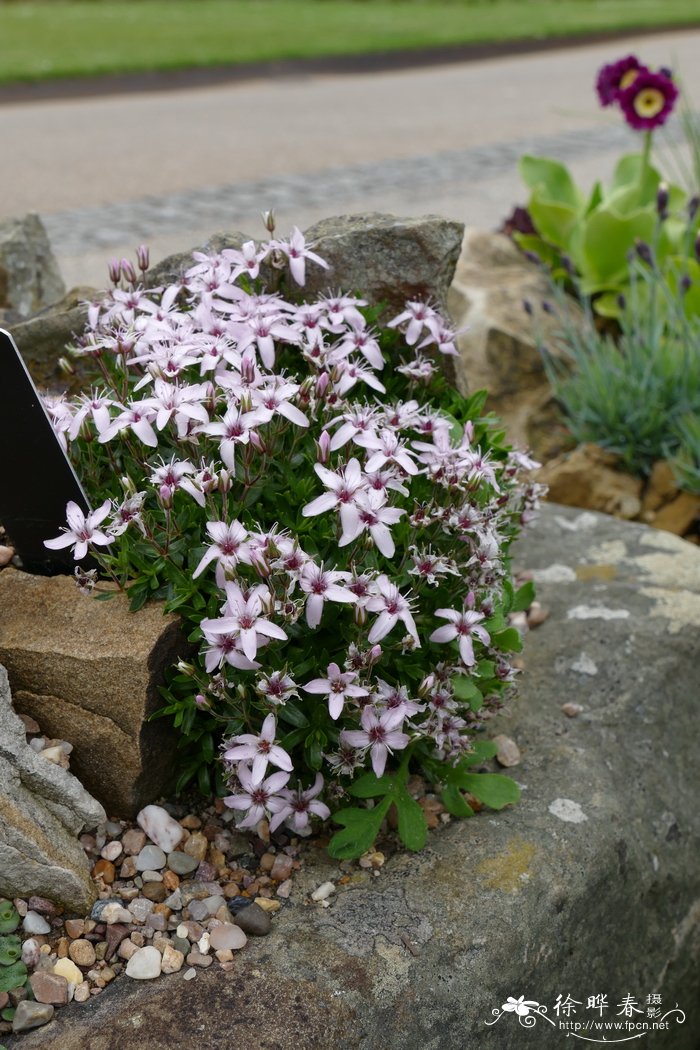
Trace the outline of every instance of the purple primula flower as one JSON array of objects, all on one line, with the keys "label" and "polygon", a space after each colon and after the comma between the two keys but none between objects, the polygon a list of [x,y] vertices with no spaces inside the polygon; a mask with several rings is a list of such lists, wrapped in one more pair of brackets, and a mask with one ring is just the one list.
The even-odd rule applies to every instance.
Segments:
[{"label": "purple primula flower", "polygon": [[223,799],[225,805],[236,810],[247,811],[246,817],[237,826],[241,828],[255,828],[267,814],[273,814],[285,806],[288,801],[278,794],[288,782],[290,773],[280,771],[273,774],[261,782],[255,782],[250,767],[244,764],[239,764],[236,773],[242,789],[234,794]]},{"label": "purple primula flower", "polygon": [[112,508],[111,500],[107,499],[97,510],[90,513],[86,516],[77,504],[71,500],[66,506],[67,526],[58,537],[44,541],[44,546],[50,549],[61,549],[74,544],[73,555],[76,561],[82,560],[87,554],[89,545],[108,545],[114,541],[114,537],[96,528],[108,515]]},{"label": "purple primula flower", "polygon": [[328,695],[329,712],[332,719],[336,721],[343,711],[346,698],[356,698],[368,695],[368,690],[353,684],[357,678],[357,674],[352,672],[341,672],[340,667],[335,663],[329,663],[327,670],[327,679],[320,678],[312,680],[302,687],[306,693]]},{"label": "purple primula flower", "polygon": [[223,756],[226,761],[235,762],[252,760],[251,779],[252,783],[258,784],[263,780],[268,764],[270,763],[287,772],[291,772],[293,768],[292,761],[287,752],[274,743],[276,731],[276,723],[275,716],[271,713],[265,718],[259,737],[252,734],[241,734],[232,738]]},{"label": "purple primula flower", "polygon": [[290,819],[294,830],[301,832],[308,828],[310,814],[318,816],[323,820],[327,820],[330,815],[330,809],[323,803],[316,799],[323,787],[324,781],[322,774],[318,773],[312,786],[304,791],[299,787],[293,791],[284,787],[280,792],[281,798],[285,800],[285,804],[279,807],[275,804],[275,812],[269,824],[270,831],[274,832],[281,823]]},{"label": "purple primula flower", "polygon": [[618,100],[627,123],[636,130],[649,131],[664,125],[675,105],[679,92],[673,80],[663,74],[644,69],[639,72],[630,86],[620,93]]},{"label": "purple primula flower", "polygon": [[613,63],[604,65],[600,70],[597,77],[596,88],[601,106],[606,107],[618,101],[621,92],[631,85],[639,72],[646,69],[635,56],[631,54]]},{"label": "purple primula flower", "polygon": [[485,645],[490,644],[490,637],[487,630],[479,624],[486,618],[483,613],[465,609],[461,611],[449,609],[437,609],[435,615],[451,622],[435,630],[430,636],[430,641],[440,643],[446,643],[458,638],[460,655],[465,665],[469,667],[473,666],[476,661],[473,648],[472,635],[476,636]]},{"label": "purple primula flower", "polygon": [[348,744],[359,749],[369,748],[373,771],[377,777],[382,777],[388,756],[392,751],[406,749],[411,739],[399,729],[404,721],[403,711],[399,708],[379,712],[375,709],[369,706],[363,709],[361,716],[362,730],[343,730],[340,735],[341,745]]}]

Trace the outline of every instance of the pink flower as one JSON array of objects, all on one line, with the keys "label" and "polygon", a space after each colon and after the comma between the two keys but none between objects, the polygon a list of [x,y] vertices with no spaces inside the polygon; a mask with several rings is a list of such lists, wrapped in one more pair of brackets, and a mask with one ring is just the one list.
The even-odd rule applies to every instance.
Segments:
[{"label": "pink flower", "polygon": [[156,416],[156,410],[146,402],[129,402],[127,406],[112,422],[107,428],[99,432],[98,440],[102,443],[106,443],[123,431],[129,429],[147,446],[154,448],[158,446],[158,438],[151,424]]},{"label": "pink flower", "polygon": [[89,544],[98,545],[107,545],[113,542],[115,536],[110,536],[96,528],[110,514],[111,502],[108,498],[96,511],[89,513],[86,517],[78,505],[72,501],[68,503],[66,508],[67,526],[58,537],[43,541],[45,546],[50,549],[61,549],[74,544],[73,555],[76,561],[83,559],[87,554]]},{"label": "pink flower", "polygon": [[376,776],[381,777],[384,772],[388,755],[392,753],[392,749],[399,750],[405,749],[410,741],[408,735],[400,731],[404,716],[401,709],[385,710],[380,713],[368,706],[363,709],[361,716],[362,730],[345,730],[341,732],[341,744],[348,744],[357,748],[370,748],[372,767]]},{"label": "pink flower", "polygon": [[322,775],[318,773],[312,786],[304,791],[299,787],[293,791],[287,788],[280,790],[280,796],[285,800],[285,804],[279,807],[275,804],[275,813],[270,822],[270,831],[274,832],[280,824],[292,817],[292,824],[295,830],[302,831],[308,827],[310,814],[318,815],[323,821],[330,817],[330,810],[324,803],[317,801],[316,797],[322,789],[324,782]]},{"label": "pink flower", "polygon": [[367,529],[378,550],[387,558],[392,558],[396,550],[389,526],[398,523],[405,510],[386,506],[386,496],[384,492],[373,490],[366,493],[359,493],[356,506],[357,516],[355,523],[344,529],[338,547],[347,546]]},{"label": "pink flower", "polygon": [[291,772],[293,768],[290,756],[280,747],[274,743],[276,728],[275,716],[271,713],[265,718],[259,737],[252,734],[242,734],[234,737],[229,741],[229,745],[223,756],[224,760],[234,762],[252,760],[251,782],[255,784],[262,782],[269,762],[287,772]]},{"label": "pink flower", "polygon": [[237,770],[237,776],[243,790],[224,798],[224,804],[231,808],[247,812],[246,818],[237,825],[242,828],[255,828],[267,813],[275,813],[285,805],[287,800],[281,797],[278,793],[288,782],[290,773],[284,772],[275,773],[259,783],[255,781],[248,766],[241,764]]},{"label": "pink flower", "polygon": [[327,670],[327,678],[314,679],[302,687],[307,693],[328,695],[329,711],[331,717],[334,721],[341,715],[346,698],[368,696],[368,690],[353,684],[357,677],[357,673],[349,672],[342,672],[336,663],[329,663]]},{"label": "pink flower", "polygon": [[436,311],[427,304],[419,301],[407,301],[405,310],[388,322],[388,327],[398,327],[408,322],[405,333],[405,341],[410,346],[416,343],[428,321],[436,317]]},{"label": "pink flower", "polygon": [[461,611],[446,609],[437,609],[435,615],[451,622],[437,629],[430,636],[430,642],[447,643],[459,637],[459,649],[462,660],[466,666],[473,666],[476,662],[473,648],[472,635],[476,636],[485,645],[490,644],[490,637],[486,629],[478,625],[485,619],[484,614],[471,610],[465,609]]},{"label": "pink flower", "polygon": [[247,531],[237,519],[229,524],[219,521],[206,523],[207,532],[214,542],[207,550],[192,574],[192,578],[196,579],[212,561],[217,561],[217,582],[220,586],[224,586],[224,574],[233,570],[240,562],[251,564],[249,548],[246,542],[248,535]]},{"label": "pink flower", "polygon": [[381,641],[394,627],[400,619],[419,648],[420,644],[414,619],[411,614],[409,602],[389,579],[386,575],[380,575],[375,582],[375,594],[366,602],[367,611],[380,613],[368,635],[368,640],[371,644]]},{"label": "pink flower", "polygon": [[316,628],[321,620],[324,603],[328,601],[355,603],[358,598],[346,587],[340,586],[337,581],[346,579],[348,574],[336,571],[326,570],[309,561],[304,567],[299,577],[299,583],[303,591],[309,595],[306,605],[306,619],[309,627]]},{"label": "pink flower", "polygon": [[317,463],[313,467],[326,488],[330,490],[302,508],[303,517],[315,516],[335,508],[339,509],[343,530],[350,530],[356,526],[358,519],[357,496],[367,488],[367,482],[364,477],[358,459],[352,458],[345,467],[334,472]]},{"label": "pink flower", "polygon": [[254,661],[259,647],[270,637],[286,641],[287,635],[280,627],[261,616],[263,609],[263,599],[269,600],[270,592],[266,586],[260,584],[245,593],[237,583],[227,581],[226,588],[227,600],[223,608],[223,617],[216,619],[204,619],[201,624],[202,630],[215,635],[232,633],[238,636],[241,650],[249,660]]},{"label": "pink flower", "polygon": [[407,449],[392,430],[384,428],[379,435],[372,433],[359,434],[353,438],[355,443],[373,452],[366,464],[365,469],[369,472],[377,471],[387,463],[394,463],[401,467],[407,474],[414,475],[418,474],[418,469]]},{"label": "pink flower", "polygon": [[247,412],[236,406],[230,406],[223,417],[218,422],[208,423],[198,429],[197,433],[204,433],[221,437],[221,442],[219,448],[222,461],[229,470],[235,470],[235,444],[247,445],[250,440],[250,435],[253,430],[265,422],[268,417],[261,409]]},{"label": "pink flower", "polygon": [[288,241],[281,241],[271,242],[273,246],[288,256],[291,275],[299,286],[305,285],[305,260],[308,259],[328,270],[328,263],[322,259],[307,246],[304,236],[295,225]]}]

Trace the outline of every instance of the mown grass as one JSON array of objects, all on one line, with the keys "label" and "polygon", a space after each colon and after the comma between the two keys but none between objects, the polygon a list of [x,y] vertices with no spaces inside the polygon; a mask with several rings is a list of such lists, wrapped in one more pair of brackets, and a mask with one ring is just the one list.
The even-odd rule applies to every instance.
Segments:
[{"label": "mown grass", "polygon": [[353,54],[443,45],[579,34],[594,31],[700,22],[698,0],[101,0],[52,0],[6,3],[0,2],[0,82],[235,64],[275,60]]}]

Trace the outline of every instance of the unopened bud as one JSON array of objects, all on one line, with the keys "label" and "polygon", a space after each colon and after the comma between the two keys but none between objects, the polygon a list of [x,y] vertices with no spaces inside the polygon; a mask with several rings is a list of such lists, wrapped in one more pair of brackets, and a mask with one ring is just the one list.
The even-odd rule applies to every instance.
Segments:
[{"label": "unopened bud", "polygon": [[692,222],[695,217],[700,206],[700,196],[696,195],[690,198],[687,204],[687,214],[690,221]]},{"label": "unopened bud", "polygon": [[113,258],[109,260],[108,271],[110,281],[115,285],[117,285],[121,278],[121,265],[119,259]]},{"label": "unopened bud", "polygon": [[522,305],[525,312],[528,316],[533,316],[533,308],[531,303],[528,299],[524,299]]},{"label": "unopened bud", "polygon": [[323,397],[327,389],[330,382],[330,377],[327,372],[323,372],[318,377],[316,383],[316,393],[318,397]]},{"label": "unopened bud", "polygon": [[125,475],[120,478],[120,483],[122,488],[124,492],[127,496],[132,496],[136,494],[136,488],[135,484],[129,477]]},{"label": "unopened bud", "polygon": [[195,702],[199,708],[200,707],[208,706],[208,702],[206,697],[203,694],[199,693],[195,697]]},{"label": "unopened bud", "polygon": [[148,246],[144,245],[140,245],[136,251],[137,264],[138,264],[140,270],[144,273],[148,270],[150,263],[150,254]]},{"label": "unopened bud", "polygon": [[137,280],[136,270],[130,260],[123,258],[120,263],[120,269],[123,276],[126,281],[131,284],[135,284]]},{"label": "unopened bud", "polygon": [[266,448],[262,439],[257,431],[249,431],[249,439],[250,443],[255,449],[261,453],[266,453]]},{"label": "unopened bud", "polygon": [[354,620],[355,624],[363,627],[367,619],[367,612],[365,608],[359,604],[355,604],[353,608]]},{"label": "unopened bud", "polygon": [[242,380],[247,384],[252,383],[255,377],[255,356],[253,352],[249,350],[246,350],[241,357],[241,364],[240,368]]},{"label": "unopened bud", "polygon": [[193,677],[195,673],[195,669],[192,665],[181,659],[176,663],[176,668],[178,672],[187,676],[188,677]]},{"label": "unopened bud", "polygon": [[60,357],[58,360],[58,364],[61,372],[67,375],[75,375],[76,371],[72,363],[65,357]]},{"label": "unopened bud", "polygon": [[688,292],[692,285],[692,281],[688,274],[684,274],[681,278],[679,284],[679,288],[681,295],[684,295]]},{"label": "unopened bud", "polygon": [[323,431],[316,445],[317,449],[317,461],[322,464],[326,464],[329,460],[331,439],[328,431]]},{"label": "unopened bud", "polygon": [[624,294],[620,293],[617,297],[616,300],[619,310],[626,310],[626,298]]},{"label": "unopened bud", "polygon": [[561,259],[561,264],[565,270],[569,277],[575,277],[576,271],[573,263],[569,256],[565,254],[562,254]]},{"label": "unopened bud", "polygon": [[548,300],[543,300],[541,304],[543,312],[550,315],[554,315],[554,309],[551,304]]},{"label": "unopened bud", "polygon": [[665,220],[668,216],[669,191],[668,186],[665,182],[660,182],[657,191],[656,202],[657,214],[661,220]]},{"label": "unopened bud", "polygon": [[223,469],[219,472],[218,481],[218,491],[222,494],[226,494],[232,489],[232,480],[229,470]]},{"label": "unopened bud", "polygon": [[653,260],[650,246],[645,242],[638,240],[635,246],[635,251],[638,258],[645,263],[649,265],[653,265]]},{"label": "unopened bud", "polygon": [[371,649],[369,653],[369,660],[373,663],[378,661],[381,657],[383,652],[382,648],[379,644],[375,644]]},{"label": "unopened bud", "polygon": [[172,507],[172,499],[173,491],[171,487],[165,484],[162,484],[159,489],[159,497],[162,505],[165,509]]},{"label": "unopened bud", "polygon": [[276,226],[274,211],[273,209],[262,211],[261,215],[263,223],[266,229],[270,234],[274,233]]}]

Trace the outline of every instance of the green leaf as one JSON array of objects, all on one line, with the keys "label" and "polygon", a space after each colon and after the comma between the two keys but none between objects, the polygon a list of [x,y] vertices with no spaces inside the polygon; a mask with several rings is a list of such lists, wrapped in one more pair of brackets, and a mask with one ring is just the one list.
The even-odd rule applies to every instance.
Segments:
[{"label": "green leaf", "polygon": [[425,846],[427,835],[427,823],[424,812],[418,802],[414,800],[402,785],[394,800],[397,809],[398,819],[398,832],[403,843],[410,851],[419,851]]},{"label": "green leaf", "polygon": [[447,784],[441,792],[441,798],[445,807],[450,814],[458,818],[466,818],[474,815],[474,811],[465,801],[457,785],[453,784]]},{"label": "green leaf", "polygon": [[510,778],[500,774],[476,773],[463,773],[460,782],[463,790],[468,791],[483,803],[493,809],[498,810],[519,800],[521,792],[516,783]]},{"label": "green leaf", "polygon": [[472,678],[465,676],[457,676],[452,681],[454,693],[458,699],[466,702],[470,702],[477,698],[483,703],[483,698],[480,690],[477,684]]},{"label": "green leaf", "polygon": [[280,721],[284,721],[297,728],[303,728],[308,727],[309,721],[305,714],[297,707],[293,704],[288,702],[279,706],[277,709]]},{"label": "green leaf", "polygon": [[385,795],[393,791],[395,781],[394,777],[385,775],[378,779],[372,771],[364,774],[354,781],[348,789],[348,792],[351,796],[359,798],[370,798]]},{"label": "green leaf", "polygon": [[535,587],[533,581],[529,581],[524,584],[515,592],[511,611],[525,611],[529,609],[535,598]]},{"label": "green leaf", "polygon": [[8,992],[15,988],[23,986],[27,977],[27,967],[21,961],[15,963],[10,966],[0,968],[0,992]]},{"label": "green leaf", "polygon": [[17,962],[21,957],[21,941],[18,936],[10,935],[0,937],[0,965],[7,966]]},{"label": "green leaf", "polygon": [[521,652],[523,645],[521,636],[516,628],[509,628],[496,634],[492,635],[491,641],[493,646],[504,652]]},{"label": "green leaf", "polygon": [[355,859],[369,850],[374,843],[392,800],[388,796],[372,809],[349,808],[341,809],[334,814],[333,820],[343,826],[343,830],[335,833],[329,842],[328,853],[333,859]]},{"label": "green leaf", "polygon": [[582,194],[575,184],[571,175],[568,170],[562,163],[549,158],[524,155],[519,162],[519,169],[521,176],[527,185],[534,191],[542,189],[545,200],[567,205],[576,210],[580,210],[583,204]]},{"label": "green leaf", "polygon": [[0,934],[13,933],[19,925],[21,920],[19,914],[12,903],[3,898],[0,902]]},{"label": "green leaf", "polygon": [[652,239],[656,222],[656,217],[652,209],[644,211],[636,211],[624,216],[614,211],[601,207],[587,218],[583,235],[583,253],[586,264],[586,276],[589,281],[605,282],[607,287],[626,281],[628,270],[627,255],[638,238],[649,243]]}]

